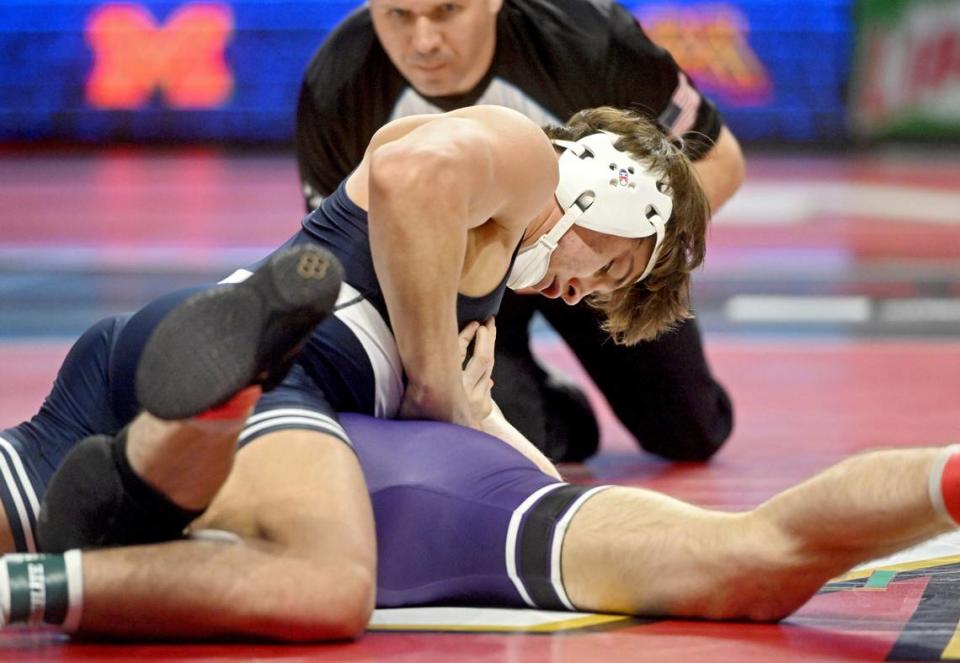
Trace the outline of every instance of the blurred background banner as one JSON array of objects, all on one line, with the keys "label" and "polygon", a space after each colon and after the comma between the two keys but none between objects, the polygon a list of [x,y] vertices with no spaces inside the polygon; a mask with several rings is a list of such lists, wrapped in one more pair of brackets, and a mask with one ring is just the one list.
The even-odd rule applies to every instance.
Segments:
[{"label": "blurred background banner", "polygon": [[850,114],[852,130],[858,135],[867,138],[899,137],[918,138],[960,137],[960,2],[953,0],[862,0],[857,7],[857,43]]},{"label": "blurred background banner", "polygon": [[[0,141],[165,142],[281,143],[291,140],[299,80],[309,58],[327,34],[357,3],[351,0],[243,0],[106,2],[90,0],[3,0],[0,11]],[[668,48],[718,106],[741,141],[830,144],[850,138],[960,136],[960,3],[956,0],[869,0],[719,1],[677,0],[670,2],[626,3],[654,40]]]},{"label": "blurred background banner", "polygon": [[785,3],[766,0],[740,0],[724,2],[700,2],[685,0],[681,2],[636,4],[634,12],[654,41],[667,48],[707,95],[717,103],[730,127],[742,142],[760,139],[791,142],[832,142],[845,136],[845,99],[852,49],[852,5],[850,0],[793,0]]},{"label": "blurred background banner", "polygon": [[90,142],[127,141],[136,142],[205,141],[275,142],[291,140],[299,81],[306,63],[327,32],[358,3],[351,1],[298,1],[248,0],[101,2],[90,0],[2,0],[0,14],[0,140],[26,142],[47,139]]}]

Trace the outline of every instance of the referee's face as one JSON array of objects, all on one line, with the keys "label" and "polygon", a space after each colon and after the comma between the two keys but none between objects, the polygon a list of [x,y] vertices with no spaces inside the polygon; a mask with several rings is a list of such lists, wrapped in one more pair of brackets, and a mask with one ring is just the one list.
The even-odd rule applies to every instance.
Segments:
[{"label": "referee's face", "polygon": [[374,28],[380,41],[393,64],[414,88],[426,96],[442,96],[467,92],[483,78],[491,64],[496,42],[496,17],[503,0],[370,0],[370,7]]}]

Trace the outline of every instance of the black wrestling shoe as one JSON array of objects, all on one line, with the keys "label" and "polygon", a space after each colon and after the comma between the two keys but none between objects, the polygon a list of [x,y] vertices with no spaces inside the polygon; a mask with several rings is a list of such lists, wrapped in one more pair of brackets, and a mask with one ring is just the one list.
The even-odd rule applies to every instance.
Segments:
[{"label": "black wrestling shoe", "polygon": [[278,253],[242,283],[217,286],[188,299],[163,318],[148,340],[138,365],[136,379],[137,396],[144,409],[161,419],[174,420],[193,417],[225,402],[247,385],[261,384],[265,392],[280,384],[315,327],[333,310],[339,291],[343,273],[341,265],[329,252],[315,245],[303,244]]},{"label": "black wrestling shoe", "polygon": [[586,395],[579,387],[567,380],[548,373],[548,377],[542,386],[545,412],[549,413],[546,419],[546,434],[543,445],[539,448],[553,461],[559,463],[581,463],[598,452],[600,441],[600,434],[598,422]]}]

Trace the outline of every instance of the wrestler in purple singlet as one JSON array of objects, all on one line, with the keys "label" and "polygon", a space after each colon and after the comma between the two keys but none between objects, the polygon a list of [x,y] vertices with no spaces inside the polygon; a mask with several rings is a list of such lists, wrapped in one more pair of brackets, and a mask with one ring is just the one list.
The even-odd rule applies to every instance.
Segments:
[{"label": "wrestler in purple singlet", "polygon": [[[530,461],[507,445],[484,434],[450,424],[386,420],[346,413],[340,420],[360,460],[374,508],[378,549],[378,607],[390,607],[444,603],[573,609],[564,592],[557,562],[565,526],[576,510],[595,490],[561,483],[539,471]],[[138,411],[130,387],[138,350],[151,328],[144,317],[112,317],[91,327],[68,354],[42,410],[31,421],[0,433],[0,495],[19,551],[33,551],[37,505],[59,460],[79,438],[97,432],[115,433]],[[172,308],[178,298],[165,299],[160,309]]]}]

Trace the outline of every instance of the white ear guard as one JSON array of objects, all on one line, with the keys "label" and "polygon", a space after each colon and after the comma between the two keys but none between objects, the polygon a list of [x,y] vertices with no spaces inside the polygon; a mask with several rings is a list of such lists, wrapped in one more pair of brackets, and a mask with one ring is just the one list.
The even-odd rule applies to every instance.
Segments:
[{"label": "white ear guard", "polygon": [[567,149],[559,158],[559,182],[556,192],[557,199],[565,213],[555,227],[558,239],[573,223],[600,233],[629,238],[656,236],[653,252],[638,282],[648,276],[656,263],[667,223],[672,213],[672,198],[661,190],[666,188],[662,177],[650,171],[626,152],[616,148],[614,144],[620,136],[607,132],[598,132],[575,141],[553,140],[553,144]]}]

